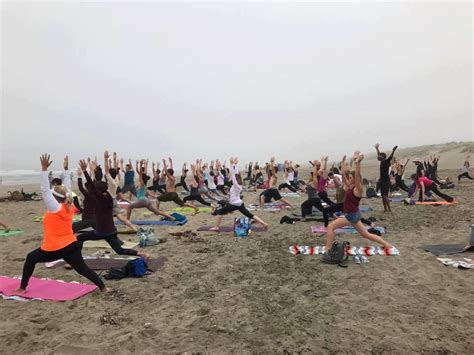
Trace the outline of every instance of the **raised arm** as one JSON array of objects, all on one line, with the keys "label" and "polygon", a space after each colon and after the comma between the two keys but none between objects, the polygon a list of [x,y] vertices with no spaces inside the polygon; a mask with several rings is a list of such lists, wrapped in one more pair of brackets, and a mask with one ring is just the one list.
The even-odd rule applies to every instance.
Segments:
[{"label": "raised arm", "polygon": [[379,154],[380,156],[380,151],[379,150],[380,144],[378,143],[377,142],[374,146],[376,150],[378,156]]},{"label": "raised arm", "polygon": [[354,166],[355,174],[355,191],[353,191],[359,193],[354,195],[358,196],[356,197],[361,197],[363,192],[363,186],[361,172],[361,161],[363,160],[364,156],[363,154],[358,154],[353,157]]},{"label": "raised arm", "polygon": [[168,158],[169,162],[169,168],[174,170],[173,165],[172,157],[171,159],[170,157]]},{"label": "raised arm", "polygon": [[342,181],[344,185],[345,190],[351,189],[350,188],[350,184],[348,180],[346,175],[348,170],[347,168],[346,155],[344,155],[341,161],[340,166],[341,164],[341,169]]},{"label": "raised arm", "polygon": [[115,152],[113,152],[113,167],[114,169],[118,169],[118,164],[117,153]]},{"label": "raised arm", "polygon": [[231,157],[229,161],[230,161],[230,173],[232,182],[235,186],[240,188],[240,186],[237,181],[235,176],[237,172],[236,169],[236,165],[238,162],[238,158],[235,158],[235,159]]},{"label": "raised arm", "polygon": [[71,176],[69,172],[69,167],[68,156],[66,155],[64,159],[63,166],[64,170],[63,177],[63,183],[66,188],[68,193],[69,193],[72,191]]},{"label": "raised arm", "polygon": [[78,180],[78,186],[79,190],[84,196],[88,195],[88,192],[84,187],[82,180],[82,172],[81,168],[78,168],[77,172]]},{"label": "raised arm", "polygon": [[44,154],[40,158],[41,165],[42,169],[41,176],[41,188],[42,198],[47,210],[50,212],[54,213],[58,212],[61,208],[60,204],[54,197],[50,187],[48,176],[48,167],[53,163],[50,160],[50,155]]},{"label": "raised arm", "polygon": [[393,158],[394,154],[398,147],[399,146],[395,146],[392,150],[391,154],[390,155],[387,159],[390,160]]},{"label": "raised arm", "polygon": [[104,153],[104,166],[106,177],[109,173],[110,169],[109,160],[110,156],[108,151],[106,150]]}]

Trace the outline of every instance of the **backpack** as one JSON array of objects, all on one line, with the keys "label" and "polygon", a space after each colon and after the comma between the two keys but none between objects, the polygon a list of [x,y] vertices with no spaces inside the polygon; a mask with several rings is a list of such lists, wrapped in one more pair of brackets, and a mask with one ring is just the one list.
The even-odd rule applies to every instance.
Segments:
[{"label": "backpack", "polygon": [[239,217],[241,218],[236,218],[234,221],[234,234],[238,237],[247,237],[251,232],[251,223],[249,218],[247,217]]},{"label": "backpack", "polygon": [[114,267],[108,270],[107,274],[104,277],[109,280],[117,280],[128,277],[142,277],[147,273],[148,266],[143,257],[142,257],[131,260],[123,267]]},{"label": "backpack", "polygon": [[327,252],[323,254],[322,262],[329,264],[335,264],[342,267],[347,267],[346,263],[348,258],[347,250],[350,246],[350,242],[346,241],[342,243],[335,241],[332,246]]},{"label": "backpack", "polygon": [[377,194],[374,188],[372,187],[368,187],[366,190],[366,194],[367,198],[376,198],[377,196]]},{"label": "backpack", "polygon": [[162,240],[154,236],[154,229],[152,228],[139,228],[137,234],[139,238],[139,246],[142,248],[150,246],[156,245],[162,242]]}]

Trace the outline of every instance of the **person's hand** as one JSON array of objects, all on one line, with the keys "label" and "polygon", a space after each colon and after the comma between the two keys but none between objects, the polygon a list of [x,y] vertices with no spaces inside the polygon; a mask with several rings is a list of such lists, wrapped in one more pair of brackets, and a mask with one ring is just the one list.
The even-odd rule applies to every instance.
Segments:
[{"label": "person's hand", "polygon": [[356,162],[360,163],[364,158],[364,155],[363,154],[359,154],[357,158],[356,157]]},{"label": "person's hand", "polygon": [[238,163],[238,158],[234,158],[234,164],[237,165]]},{"label": "person's hand", "polygon": [[394,146],[392,150],[394,151],[397,150],[398,146]]},{"label": "person's hand", "polygon": [[84,172],[88,171],[87,170],[87,164],[85,160],[80,160],[79,163],[80,169]]},{"label": "person's hand", "polygon": [[42,168],[42,171],[47,171],[49,166],[52,164],[52,161],[50,161],[50,155],[46,154],[42,154],[44,155],[41,155],[40,160]]},{"label": "person's hand", "polygon": [[116,160],[117,158],[117,153],[115,152],[113,152],[113,159]]},{"label": "person's hand", "polygon": [[[95,172],[97,168],[97,162],[95,161],[91,161],[90,163],[91,169]],[[84,168],[83,171],[85,171]]]},{"label": "person's hand", "polygon": [[78,168],[77,170],[77,174],[78,178],[81,178],[82,174],[82,172],[81,168]]},{"label": "person's hand", "polygon": [[124,161],[122,157],[120,160],[121,165],[122,164],[123,164]]},{"label": "person's hand", "polygon": [[67,154],[64,158],[63,165],[64,170],[68,170],[68,156]]},{"label": "person's hand", "polygon": [[381,146],[379,145],[381,144],[377,143],[373,146],[377,149]]},{"label": "person's hand", "polygon": [[108,160],[110,156],[108,151],[107,149],[104,153],[104,159],[107,160]]},{"label": "person's hand", "polygon": [[342,161],[342,163],[346,161],[346,156],[345,154],[342,158],[341,163]]}]

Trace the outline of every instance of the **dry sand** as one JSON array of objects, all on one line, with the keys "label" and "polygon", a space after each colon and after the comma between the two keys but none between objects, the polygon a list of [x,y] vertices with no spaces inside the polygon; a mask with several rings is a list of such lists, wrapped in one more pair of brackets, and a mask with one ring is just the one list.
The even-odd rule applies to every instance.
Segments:
[{"label": "dry sand", "polygon": [[[363,204],[375,207],[372,215],[389,228],[386,238],[400,249],[401,255],[394,257],[371,257],[370,262],[360,266],[351,261],[348,268],[322,264],[319,256],[293,256],[287,251],[290,244],[321,245],[325,239],[310,233],[310,223],[279,225],[279,219],[287,212],[257,213],[271,224],[268,232],[256,233],[245,239],[238,239],[230,234],[199,233],[199,237],[191,239],[168,236],[167,242],[147,249],[151,254],[168,256],[168,262],[161,271],[142,279],[127,279],[107,284],[120,292],[114,296],[95,293],[72,302],[0,301],[0,353],[75,353],[82,354],[113,353],[212,352],[251,351],[255,352],[374,353],[405,353],[428,352],[469,354],[474,350],[473,331],[474,327],[473,272],[443,266],[433,255],[417,248],[426,243],[464,243],[468,237],[473,214],[474,183],[465,180],[448,192],[461,201],[456,207],[408,206],[393,203],[393,214],[383,214],[381,200],[363,200]],[[0,202],[0,218],[25,231],[25,235],[0,239],[0,270],[3,275],[20,275],[26,254],[38,246],[42,237],[41,224],[31,221],[32,215],[44,213],[43,202]],[[213,223],[213,219],[208,213],[189,218],[191,222],[183,227],[159,227],[155,229],[158,235],[167,236],[169,232],[196,230],[200,225]],[[86,282],[77,273],[63,269],[47,269],[42,265],[38,265],[34,276]],[[338,240],[348,240],[354,245],[369,245],[356,235],[338,236]],[[256,193],[245,193],[246,204],[255,201]],[[232,224],[232,216],[224,217],[224,224]],[[455,175],[457,171],[442,171],[440,175],[448,174]],[[84,254],[91,254],[94,249],[84,249]],[[132,240],[135,236],[126,236],[122,239]]]}]

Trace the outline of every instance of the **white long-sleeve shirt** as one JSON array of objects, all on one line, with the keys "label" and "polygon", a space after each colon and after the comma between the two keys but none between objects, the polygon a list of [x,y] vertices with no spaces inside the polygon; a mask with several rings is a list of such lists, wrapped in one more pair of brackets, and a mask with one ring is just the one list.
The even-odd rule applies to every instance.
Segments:
[{"label": "white long-sleeve shirt", "polygon": [[[42,198],[46,207],[47,211],[54,213],[58,212],[61,208],[61,204],[57,201],[51,191],[48,171],[41,171],[41,188]],[[71,191],[71,181],[69,172],[65,171],[63,175],[63,183],[66,188],[68,193],[72,192]]]},{"label": "white long-sleeve shirt", "polygon": [[230,168],[230,172],[232,181],[232,186],[230,190],[230,194],[229,203],[232,205],[236,206],[240,206],[244,203],[243,202],[240,197],[241,195],[242,187],[238,184],[235,176],[237,172],[235,166],[231,166]]}]

